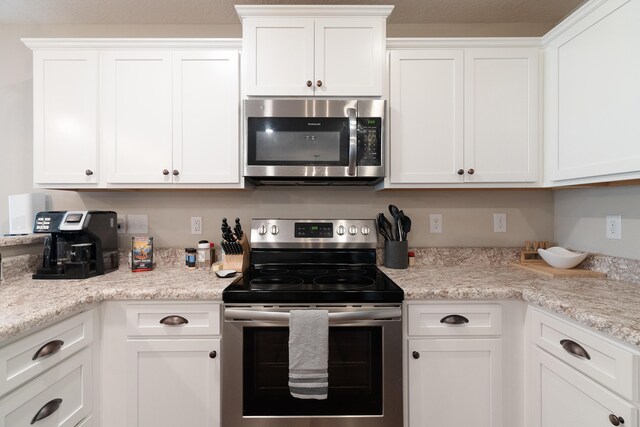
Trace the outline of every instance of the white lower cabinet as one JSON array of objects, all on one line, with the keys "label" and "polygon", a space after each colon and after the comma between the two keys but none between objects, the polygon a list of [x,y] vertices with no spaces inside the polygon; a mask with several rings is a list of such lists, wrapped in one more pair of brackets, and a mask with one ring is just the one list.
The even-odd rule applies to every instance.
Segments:
[{"label": "white lower cabinet", "polygon": [[220,339],[174,339],[172,340],[135,340],[127,343],[127,365],[130,369],[128,377],[127,392],[130,404],[127,419],[127,427],[172,427],[180,425],[195,427],[204,427],[219,426],[220,400],[219,392],[220,374]]},{"label": "white lower cabinet", "polygon": [[530,427],[565,427],[569,426],[590,427],[613,426],[638,427],[637,409],[632,405],[549,354],[539,348],[532,347],[532,386],[533,392],[531,402],[532,415]]},{"label": "white lower cabinet", "polygon": [[92,420],[92,416],[89,416],[84,419],[78,424],[74,427],[91,427],[94,425]]},{"label": "white lower cabinet", "polygon": [[461,427],[465,426],[484,427],[501,427],[502,356],[500,339],[416,339],[409,342],[408,378],[409,382],[409,427],[444,426]]}]

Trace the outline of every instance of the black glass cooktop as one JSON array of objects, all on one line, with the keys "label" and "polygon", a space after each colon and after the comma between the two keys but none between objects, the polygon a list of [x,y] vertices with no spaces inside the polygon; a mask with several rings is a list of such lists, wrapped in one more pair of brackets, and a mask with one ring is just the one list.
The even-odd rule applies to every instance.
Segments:
[{"label": "black glass cooktop", "polygon": [[223,301],[229,303],[257,303],[274,302],[287,303],[306,302],[401,302],[405,293],[375,266],[326,266],[293,264],[291,265],[263,266],[253,266],[241,277],[237,279],[223,291]]}]

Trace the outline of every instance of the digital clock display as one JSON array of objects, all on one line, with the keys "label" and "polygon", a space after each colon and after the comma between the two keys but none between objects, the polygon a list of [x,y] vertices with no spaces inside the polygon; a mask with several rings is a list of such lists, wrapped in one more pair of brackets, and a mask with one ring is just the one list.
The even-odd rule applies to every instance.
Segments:
[{"label": "digital clock display", "polygon": [[333,238],[333,223],[295,223],[294,234],[295,238]]}]

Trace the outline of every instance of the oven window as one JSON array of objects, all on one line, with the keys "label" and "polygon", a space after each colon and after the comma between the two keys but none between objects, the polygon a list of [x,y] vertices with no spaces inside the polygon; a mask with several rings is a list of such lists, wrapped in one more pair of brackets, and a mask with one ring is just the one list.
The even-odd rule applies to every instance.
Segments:
[{"label": "oven window", "polygon": [[248,118],[248,165],[277,165],[344,166],[348,165],[348,152],[349,134],[347,118]]},{"label": "oven window", "polygon": [[327,416],[350,415],[382,415],[383,402],[382,391],[382,326],[370,327],[329,327],[329,354],[328,371],[329,377],[328,400],[308,400],[292,398],[288,388],[288,328],[277,327],[243,328],[244,353],[243,358],[243,416]]}]

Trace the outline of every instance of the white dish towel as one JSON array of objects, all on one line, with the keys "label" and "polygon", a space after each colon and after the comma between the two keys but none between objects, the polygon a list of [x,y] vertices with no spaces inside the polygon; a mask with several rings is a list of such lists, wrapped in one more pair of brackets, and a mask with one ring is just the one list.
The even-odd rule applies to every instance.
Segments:
[{"label": "white dish towel", "polygon": [[328,310],[323,310],[290,310],[289,329],[289,390],[293,397],[303,399],[316,399],[320,400],[327,399],[328,385]]}]

